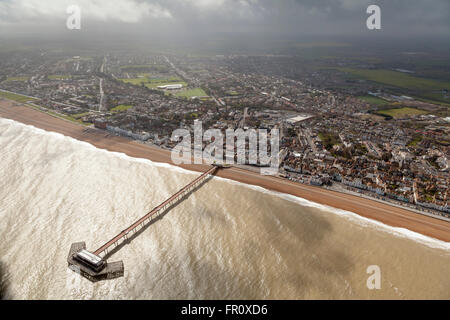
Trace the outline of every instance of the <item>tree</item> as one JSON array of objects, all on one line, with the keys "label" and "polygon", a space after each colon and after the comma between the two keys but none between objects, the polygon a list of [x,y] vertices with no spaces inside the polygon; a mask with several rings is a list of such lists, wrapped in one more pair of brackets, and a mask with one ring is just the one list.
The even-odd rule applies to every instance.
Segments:
[{"label": "tree", "polygon": [[385,152],[384,154],[383,152],[382,159],[383,161],[387,162],[391,159],[392,155],[390,152]]}]

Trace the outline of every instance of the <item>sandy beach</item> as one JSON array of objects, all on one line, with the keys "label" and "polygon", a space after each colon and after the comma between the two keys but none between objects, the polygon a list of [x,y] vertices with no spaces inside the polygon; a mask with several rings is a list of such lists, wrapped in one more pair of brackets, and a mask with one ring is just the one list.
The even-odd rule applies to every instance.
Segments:
[{"label": "sandy beach", "polygon": [[[376,220],[391,226],[403,228],[450,243],[450,223],[437,219],[419,214],[383,203],[347,194],[327,190],[317,187],[295,183],[284,179],[270,176],[263,176],[257,173],[237,168],[218,171],[217,176],[252,185],[256,185],[270,190],[293,195],[321,204],[344,210],[350,211],[370,219]],[[0,117],[13,120],[45,130],[59,133],[91,144],[99,148],[114,152],[124,153],[131,157],[148,159],[152,161],[168,163],[173,165],[169,151],[135,142],[121,137],[113,136],[106,132],[94,129],[90,129],[72,122],[66,121],[7,100],[0,100]],[[209,166],[203,165],[181,165],[182,168],[195,171],[203,171]]]}]

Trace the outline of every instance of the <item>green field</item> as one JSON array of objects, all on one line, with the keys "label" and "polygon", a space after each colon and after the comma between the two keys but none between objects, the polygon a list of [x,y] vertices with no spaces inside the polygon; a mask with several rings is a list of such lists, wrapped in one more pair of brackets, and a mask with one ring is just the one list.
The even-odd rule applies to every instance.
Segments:
[{"label": "green field", "polygon": [[335,68],[335,69],[372,81],[384,84],[395,86],[401,88],[412,89],[416,89],[421,91],[425,91],[444,90],[442,89],[450,90],[450,82],[445,82],[411,76],[411,75],[400,72],[393,71],[387,70],[358,69],[348,68]]},{"label": "green field", "polygon": [[356,97],[359,99],[372,104],[377,105],[384,105],[388,103],[388,102],[380,98],[373,96],[367,95],[369,96],[362,96]]},{"label": "green field", "polygon": [[16,77],[7,77],[7,78],[4,82],[18,81],[25,82],[29,80],[31,78],[27,76],[18,76]]},{"label": "green field", "polygon": [[160,82],[173,83],[173,82],[180,83],[184,81],[180,78],[178,77],[171,77],[165,78],[167,77],[161,78],[152,78],[150,74],[147,74],[148,82],[151,83],[162,83]]},{"label": "green field", "polygon": [[85,113],[74,114],[70,116],[73,117],[73,118],[78,120],[79,119],[83,117],[92,114],[89,112],[83,112]]},{"label": "green field", "polygon": [[417,100],[429,103],[439,104],[443,106],[450,107],[450,99],[444,99],[442,94],[434,93],[435,92],[431,93],[426,93],[425,95],[421,96],[417,96],[415,97]]},{"label": "green field", "polygon": [[193,89],[189,89],[177,92],[176,94],[175,92],[175,96],[180,97],[192,98],[193,97],[201,97],[208,96],[204,90],[200,88],[195,88]]},{"label": "green field", "polygon": [[413,147],[417,146],[422,140],[424,138],[421,136],[415,136],[408,144],[408,146]]},{"label": "green field", "polygon": [[381,110],[377,111],[376,114],[384,115],[386,116],[390,116],[394,118],[401,118],[405,116],[421,115],[429,113],[428,112],[418,109],[406,107],[403,108],[397,108]]},{"label": "green field", "polygon": [[0,92],[0,98],[4,98],[22,103],[30,101],[35,101],[38,99],[28,97],[18,94],[1,91]]},{"label": "green field", "polygon": [[47,79],[48,78],[50,80],[68,80],[72,77],[69,75],[48,75]]},{"label": "green field", "polygon": [[121,105],[117,106],[111,109],[110,111],[115,112],[119,112],[128,110],[132,108],[134,106],[130,105]]}]

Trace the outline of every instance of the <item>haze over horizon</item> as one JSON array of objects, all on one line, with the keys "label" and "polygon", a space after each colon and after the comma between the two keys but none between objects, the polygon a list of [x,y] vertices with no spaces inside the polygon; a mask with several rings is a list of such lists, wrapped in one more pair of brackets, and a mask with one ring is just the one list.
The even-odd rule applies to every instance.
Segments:
[{"label": "haze over horizon", "polygon": [[[309,0],[285,0],[281,1],[255,0],[120,0],[113,1],[102,0],[5,0],[0,2],[0,37],[36,36],[49,39],[55,36],[69,34],[80,38],[96,36],[139,37],[170,37],[192,39],[229,34],[273,38],[294,36],[299,37],[317,36],[326,37],[342,36],[361,37],[423,37],[448,37],[450,33],[450,20],[448,16],[450,5],[447,0],[429,0],[412,3],[406,0],[389,1],[375,0],[325,0],[320,2]],[[381,6],[382,18],[382,30],[371,31],[366,28],[367,8],[371,3]],[[81,9],[81,30],[70,30],[66,29],[67,9],[71,5],[78,5]]]}]

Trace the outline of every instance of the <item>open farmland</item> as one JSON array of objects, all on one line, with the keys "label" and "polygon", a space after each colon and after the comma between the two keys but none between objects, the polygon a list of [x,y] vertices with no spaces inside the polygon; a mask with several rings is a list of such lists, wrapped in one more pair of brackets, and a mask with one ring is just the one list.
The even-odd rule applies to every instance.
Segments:
[{"label": "open farmland", "polygon": [[446,82],[438,81],[430,79],[415,77],[401,72],[392,71],[388,70],[356,69],[350,68],[335,68],[341,71],[372,81],[384,84],[395,86],[400,88],[432,91],[435,90],[450,90],[450,82]]},{"label": "open farmland", "polygon": [[415,76],[406,73],[382,69],[363,69],[340,67],[325,67],[324,69],[334,69],[343,72],[353,79],[363,79],[377,83],[403,89],[400,94],[406,93],[422,101],[448,106],[450,101],[445,92],[450,91],[450,81],[440,81],[432,79]]}]

